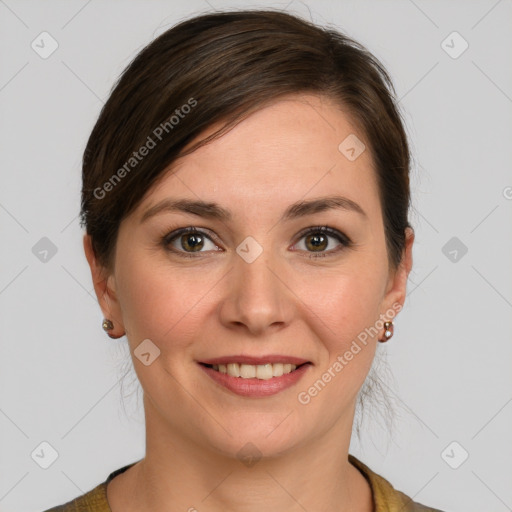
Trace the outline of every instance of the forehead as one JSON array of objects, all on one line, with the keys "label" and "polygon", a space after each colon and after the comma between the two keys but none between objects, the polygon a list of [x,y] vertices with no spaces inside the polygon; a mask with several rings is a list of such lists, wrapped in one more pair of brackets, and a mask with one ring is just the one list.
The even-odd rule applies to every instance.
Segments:
[{"label": "forehead", "polygon": [[[193,152],[179,159],[169,168],[168,173],[145,197],[140,209],[171,196],[216,201],[234,210],[238,208],[253,214],[275,208],[283,209],[291,203],[299,200],[339,193],[357,202],[370,214],[378,205],[378,194],[373,165],[367,141],[340,106],[327,98],[314,95],[294,95],[277,101],[251,114],[229,131]],[[217,124],[210,127],[200,135],[201,140],[221,127]],[[365,143],[366,148],[355,160],[351,145],[358,153],[362,148]]]}]

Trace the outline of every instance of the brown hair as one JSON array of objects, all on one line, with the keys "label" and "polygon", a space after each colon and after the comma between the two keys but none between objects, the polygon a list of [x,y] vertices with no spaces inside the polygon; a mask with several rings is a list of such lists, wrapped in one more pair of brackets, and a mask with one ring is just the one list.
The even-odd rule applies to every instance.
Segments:
[{"label": "brown hair", "polygon": [[[306,92],[325,95],[344,108],[363,136],[372,156],[377,175],[390,266],[395,267],[400,263],[404,249],[410,199],[409,182],[409,147],[390,78],[380,62],[361,45],[334,29],[322,28],[284,12],[265,10],[247,10],[206,14],[181,22],[158,37],[142,50],[120,76],[102,110],[89,138],[84,154],[82,175],[81,224],[91,236],[95,255],[105,268],[113,269],[112,258],[121,221],[135,208],[172,162],[223,133],[254,111],[284,95]],[[217,122],[223,122],[220,130],[183,151],[185,147],[204,130]]]}]

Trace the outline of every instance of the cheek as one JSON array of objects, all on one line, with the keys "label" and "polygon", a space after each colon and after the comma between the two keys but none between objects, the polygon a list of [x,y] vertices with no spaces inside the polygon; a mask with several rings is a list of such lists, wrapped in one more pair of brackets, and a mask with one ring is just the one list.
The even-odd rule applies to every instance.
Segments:
[{"label": "cheek", "polygon": [[117,279],[119,284],[118,288],[124,324],[130,339],[131,344],[136,345],[138,341],[148,338],[160,346],[162,339],[172,337],[178,344],[180,339],[179,333],[188,320],[187,312],[191,312],[199,299],[198,295],[191,287],[190,281],[181,277],[179,273],[170,271],[168,267],[161,267],[149,258],[126,258],[118,267]]},{"label": "cheek", "polygon": [[297,397],[300,403],[308,406],[306,410],[309,415],[315,412],[322,414],[326,425],[336,421],[341,411],[354,406],[357,395],[369,372],[375,355],[375,332],[370,331],[379,317],[379,283],[369,275],[347,270],[347,273],[315,280],[319,286],[304,286],[300,296],[307,297],[305,310],[308,310],[308,329],[314,332],[315,338],[321,340],[318,367],[313,377],[303,383]]},{"label": "cheek", "polygon": [[[312,381],[305,384],[303,390],[311,400],[321,392],[322,399],[316,400],[317,406],[327,402],[338,403],[340,407],[353,403],[370,369],[375,353],[377,332],[372,329],[379,318],[380,306],[381,281],[378,276],[381,269],[376,269],[371,262],[361,258],[361,266],[349,266],[345,269],[338,269],[330,275],[318,275],[315,280],[303,285],[298,296],[307,298],[305,302],[308,313],[309,328],[321,342],[318,373]],[[311,389],[311,396],[307,389]]]},{"label": "cheek", "polygon": [[330,340],[329,344],[335,349],[338,345],[342,348],[366,328],[374,324],[379,315],[379,307],[381,299],[381,282],[376,271],[362,268],[347,267],[328,273],[319,272],[298,284],[297,294],[302,300],[305,309],[310,311],[311,320],[317,324],[326,335],[324,339]]}]

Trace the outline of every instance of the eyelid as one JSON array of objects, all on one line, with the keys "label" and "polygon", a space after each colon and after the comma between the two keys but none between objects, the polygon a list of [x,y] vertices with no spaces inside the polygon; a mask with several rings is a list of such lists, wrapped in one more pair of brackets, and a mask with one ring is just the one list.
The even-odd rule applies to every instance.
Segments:
[{"label": "eyelid", "polygon": [[325,251],[307,251],[299,250],[305,253],[305,257],[309,259],[323,258],[337,255],[339,253],[353,246],[354,245],[350,238],[338,230],[329,226],[311,226],[300,231],[297,235],[297,241],[293,244],[294,246],[300,242],[302,238],[310,234],[320,233],[335,239],[339,242],[340,246],[336,248]]},{"label": "eyelid", "polygon": [[[219,237],[212,232],[205,228],[200,228],[193,226],[188,226],[181,228],[173,229],[162,237],[161,238],[161,242],[165,248],[171,252],[176,253],[188,255],[193,255],[197,253],[193,252],[189,252],[177,250],[173,248],[169,248],[170,245],[174,240],[179,238],[179,237],[189,233],[197,233],[209,239],[213,243],[218,246],[222,246]],[[199,251],[200,252],[206,253],[209,251]]]},{"label": "eyelid", "polygon": [[306,235],[313,233],[323,233],[338,239],[341,242],[347,245],[351,245],[353,243],[348,236],[334,228],[332,228],[329,226],[322,226],[312,226],[304,229],[300,231],[297,235],[297,240],[299,240]]}]

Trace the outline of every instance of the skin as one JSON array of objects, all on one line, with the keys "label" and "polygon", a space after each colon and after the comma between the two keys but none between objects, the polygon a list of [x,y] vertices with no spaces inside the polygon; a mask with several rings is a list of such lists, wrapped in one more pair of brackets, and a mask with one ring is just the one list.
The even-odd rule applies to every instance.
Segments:
[{"label": "skin", "polygon": [[[299,392],[307,390],[346,351],[361,332],[375,324],[379,317],[405,301],[407,278],[412,265],[413,232],[409,229],[402,264],[395,270],[389,268],[377,182],[369,149],[350,162],[337,148],[350,133],[366,141],[339,106],[317,95],[293,95],[255,112],[217,140],[176,161],[162,181],[148,192],[136,210],[121,222],[112,273],[97,265],[88,236],[84,235],[84,247],[103,314],[114,321],[114,335],[127,334],[135,370],[143,388],[147,437],[145,459],[111,481],[107,493],[112,512],[205,510],[212,511],[372,511],[371,490],[360,472],[347,461],[357,395],[369,371],[382,330],[305,406],[296,399]],[[313,364],[297,384],[275,395],[263,398],[243,398],[218,385],[198,366],[198,360],[236,354],[283,354],[305,358]],[[226,222],[178,212],[163,212],[140,223],[144,211],[167,197],[214,201],[233,212],[233,220]],[[279,217],[292,202],[341,194],[358,203],[367,215],[335,208],[284,222]],[[160,241],[167,233],[192,225],[217,237],[204,238],[199,254],[176,238],[171,247],[196,257],[186,258],[166,250]],[[317,253],[308,241],[315,235],[297,237],[301,229],[325,225],[338,230],[352,240],[354,246],[346,247],[329,234],[320,250],[331,256],[307,258]],[[249,264],[237,254],[236,247],[250,235],[264,250],[256,260]],[[161,354],[147,367],[132,353],[144,339],[151,339]],[[241,463],[236,453],[250,441],[263,456],[252,468]],[[213,125],[202,137],[218,128]]]}]

